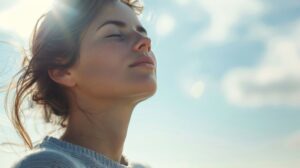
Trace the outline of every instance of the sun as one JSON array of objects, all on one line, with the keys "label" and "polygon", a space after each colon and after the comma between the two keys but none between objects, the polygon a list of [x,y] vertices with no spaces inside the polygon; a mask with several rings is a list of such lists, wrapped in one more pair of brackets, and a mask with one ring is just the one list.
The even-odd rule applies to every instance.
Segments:
[{"label": "sun", "polygon": [[53,0],[43,0],[39,1],[35,0],[19,0],[16,4],[9,8],[4,10],[0,11],[0,30],[2,30],[7,31],[11,33],[15,33],[21,37],[22,38],[26,38],[30,37],[34,27],[37,20],[42,14],[46,12],[51,8]]}]

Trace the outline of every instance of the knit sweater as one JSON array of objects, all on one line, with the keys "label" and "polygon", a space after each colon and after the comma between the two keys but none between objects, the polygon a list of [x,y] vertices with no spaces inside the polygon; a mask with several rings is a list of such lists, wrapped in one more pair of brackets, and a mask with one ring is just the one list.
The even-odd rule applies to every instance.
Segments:
[{"label": "knit sweater", "polygon": [[131,168],[131,166],[125,165],[127,162],[123,156],[122,159],[125,164],[121,164],[115,161],[110,159],[102,154],[84,147],[67,142],[50,136],[46,136],[40,144],[36,145],[34,149],[21,158],[18,162],[14,164],[13,168],[73,168]]}]

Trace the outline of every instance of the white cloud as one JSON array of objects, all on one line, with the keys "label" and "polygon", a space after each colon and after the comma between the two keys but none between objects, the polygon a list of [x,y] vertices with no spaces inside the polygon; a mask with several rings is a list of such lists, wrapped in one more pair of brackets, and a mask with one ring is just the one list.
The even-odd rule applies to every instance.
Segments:
[{"label": "white cloud", "polygon": [[262,1],[256,0],[225,0],[227,1],[221,0],[194,0],[194,4],[196,5],[202,10],[206,12],[209,18],[209,24],[202,30],[198,32],[192,41],[192,45],[196,47],[200,44],[213,43],[222,43],[234,37],[234,32],[232,31],[241,21],[246,19],[251,21],[251,18],[261,16],[264,8]]},{"label": "white cloud", "polygon": [[161,36],[165,36],[169,34],[174,30],[175,24],[175,20],[173,16],[169,14],[163,14],[161,15],[160,15],[157,21],[156,26],[156,33]]},{"label": "white cloud", "polygon": [[0,25],[1,29],[6,29],[4,30],[12,31],[23,37],[28,37],[31,33],[38,18],[51,7],[51,5],[52,1],[50,0],[34,1],[36,0],[20,0],[19,2],[12,7],[6,10],[1,11],[0,14],[0,21],[1,19]]},{"label": "white cloud", "polygon": [[255,67],[243,68],[237,68],[232,70],[224,77],[223,88],[226,96],[231,103],[244,106],[258,106],[281,105],[300,107],[300,29],[300,21],[296,24],[291,24],[285,29],[283,33],[277,33],[280,31],[276,31],[271,33],[265,33],[269,30],[260,29],[263,35],[261,40],[265,41],[266,45],[266,51],[259,65]]},{"label": "white cloud", "polygon": [[284,142],[285,147],[287,147],[289,149],[296,150],[294,149],[299,150],[300,150],[300,131],[296,132],[287,137]]},{"label": "white cloud", "polygon": [[183,6],[184,5],[188,5],[191,1],[192,0],[176,0],[176,3]]}]

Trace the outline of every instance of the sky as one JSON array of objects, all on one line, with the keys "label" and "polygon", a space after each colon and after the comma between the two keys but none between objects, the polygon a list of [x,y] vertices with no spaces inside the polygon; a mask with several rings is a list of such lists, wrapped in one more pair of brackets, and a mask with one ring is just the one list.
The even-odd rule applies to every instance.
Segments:
[{"label": "sky", "polygon": [[[141,103],[135,108],[131,119],[125,144],[124,152],[129,159],[147,165],[152,168],[183,168],[299,168],[300,162],[300,0],[163,0],[144,0],[145,9],[140,19],[152,39],[152,47],[157,59],[157,91],[154,96]],[[0,0],[0,41],[16,43],[27,47],[31,31],[37,18],[51,6],[51,0],[36,1],[32,0]],[[6,44],[0,44],[0,69],[1,77],[0,84],[7,84],[10,78],[18,69],[21,57],[16,49]],[[0,108],[0,141],[16,138],[4,112],[4,108]],[[0,161],[2,165],[9,166],[18,155],[4,151],[0,151]],[[33,124],[29,125],[30,129],[35,136]],[[5,93],[0,94],[2,101]]]}]

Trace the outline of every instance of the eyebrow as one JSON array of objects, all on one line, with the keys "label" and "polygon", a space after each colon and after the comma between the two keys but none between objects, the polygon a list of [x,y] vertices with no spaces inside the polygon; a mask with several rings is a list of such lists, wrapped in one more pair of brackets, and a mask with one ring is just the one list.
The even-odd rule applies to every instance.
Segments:
[{"label": "eyebrow", "polygon": [[[113,20],[107,20],[109,21],[105,21],[104,23],[97,27],[96,31],[98,31],[100,29],[104,26],[110,24],[112,24],[122,28],[125,28],[127,26],[126,23],[122,22],[123,21]],[[143,26],[139,25],[135,27],[138,29],[136,30],[142,33],[145,33],[147,36],[147,32],[146,30]]]}]

